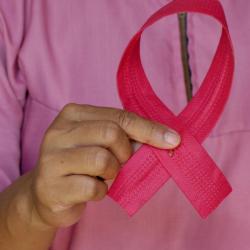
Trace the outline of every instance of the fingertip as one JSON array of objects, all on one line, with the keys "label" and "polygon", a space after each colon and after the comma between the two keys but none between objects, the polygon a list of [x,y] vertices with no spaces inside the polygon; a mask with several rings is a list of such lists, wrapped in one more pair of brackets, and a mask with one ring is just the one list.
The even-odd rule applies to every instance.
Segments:
[{"label": "fingertip", "polygon": [[178,147],[181,141],[181,136],[175,131],[171,129],[168,129],[164,134],[163,136],[165,144],[166,144],[166,148],[171,149]]}]

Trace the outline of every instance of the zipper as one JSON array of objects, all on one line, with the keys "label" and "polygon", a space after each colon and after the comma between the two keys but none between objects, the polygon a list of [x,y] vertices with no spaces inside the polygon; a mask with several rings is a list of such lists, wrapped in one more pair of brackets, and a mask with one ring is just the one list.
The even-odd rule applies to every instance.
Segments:
[{"label": "zipper", "polygon": [[178,16],[179,27],[180,39],[181,54],[183,70],[184,80],[185,85],[186,97],[188,102],[192,99],[193,95],[193,88],[191,76],[191,69],[189,63],[188,41],[187,28],[187,13],[179,13]]}]

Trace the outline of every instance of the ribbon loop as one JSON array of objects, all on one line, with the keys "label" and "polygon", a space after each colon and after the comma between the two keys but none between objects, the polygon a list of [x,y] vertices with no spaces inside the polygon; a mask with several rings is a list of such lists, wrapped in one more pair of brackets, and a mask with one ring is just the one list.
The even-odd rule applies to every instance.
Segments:
[{"label": "ribbon loop", "polygon": [[[181,134],[182,140],[181,144],[171,157],[166,150],[158,149],[144,144],[125,164],[108,192],[109,196],[118,202],[131,216],[171,177],[190,201],[194,207],[203,218],[207,217],[231,191],[231,187],[222,173],[200,143],[204,140],[215,125],[224,107],[230,92],[234,68],[234,59],[232,46],[223,10],[218,0],[176,0],[171,2],[152,15],[131,40],[122,57],[117,74],[117,82],[120,97],[124,107],[128,110],[176,129]],[[140,41],[142,33],[145,29],[163,17],[184,11],[197,12],[209,15],[217,19],[222,24],[222,32],[218,47],[208,72],[199,90],[191,101],[177,117],[161,101],[153,91],[143,69],[140,57]]]}]

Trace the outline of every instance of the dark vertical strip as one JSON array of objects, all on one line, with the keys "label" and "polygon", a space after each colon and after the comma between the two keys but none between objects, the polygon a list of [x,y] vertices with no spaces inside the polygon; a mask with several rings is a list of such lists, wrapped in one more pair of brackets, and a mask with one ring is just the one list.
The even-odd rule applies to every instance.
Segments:
[{"label": "dark vertical strip", "polygon": [[191,71],[189,63],[188,43],[187,26],[187,13],[179,13],[178,16],[179,25],[180,37],[181,53],[183,69],[185,85],[187,100],[188,101],[190,101],[192,99],[193,93],[192,94],[193,87],[191,79]]}]

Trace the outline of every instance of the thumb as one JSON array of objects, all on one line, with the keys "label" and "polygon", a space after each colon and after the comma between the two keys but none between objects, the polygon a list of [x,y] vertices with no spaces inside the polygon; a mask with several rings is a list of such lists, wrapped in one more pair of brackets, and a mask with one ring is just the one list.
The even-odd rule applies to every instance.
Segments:
[{"label": "thumb", "polygon": [[[177,147],[181,142],[181,138],[179,134],[174,130],[161,124],[141,117],[133,113],[124,111],[122,113],[122,119],[120,118],[118,122],[121,127],[123,128],[130,138],[138,142],[145,143],[159,148],[166,149],[173,149]],[[120,116],[121,118],[121,113]]]}]

